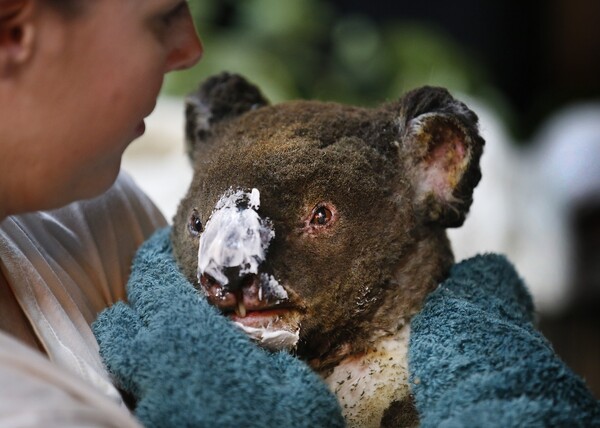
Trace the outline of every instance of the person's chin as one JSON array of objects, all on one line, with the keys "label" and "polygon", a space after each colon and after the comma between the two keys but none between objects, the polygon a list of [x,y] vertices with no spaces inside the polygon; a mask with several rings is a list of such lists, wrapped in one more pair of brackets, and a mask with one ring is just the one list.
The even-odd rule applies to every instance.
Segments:
[{"label": "person's chin", "polygon": [[7,214],[18,214],[27,212],[51,210],[59,208],[79,200],[93,199],[107,191],[115,183],[120,171],[120,157],[116,157],[112,162],[87,169],[71,176],[66,176],[59,174],[52,176],[46,175],[47,179],[42,182],[38,181],[33,185],[22,185],[20,197],[10,205]]},{"label": "person's chin", "polygon": [[98,196],[103,193],[107,191],[115,182],[120,172],[121,162],[120,156],[118,162],[115,162],[109,166],[95,177],[94,182],[95,187],[91,190],[95,193],[90,197]]},{"label": "person's chin", "polygon": [[107,191],[115,182],[119,174],[121,164],[120,157],[118,159],[105,165],[100,168],[96,168],[92,171],[88,171],[86,175],[79,180],[78,185],[74,187],[75,192],[71,196],[71,201],[86,199],[91,199],[99,196]]}]

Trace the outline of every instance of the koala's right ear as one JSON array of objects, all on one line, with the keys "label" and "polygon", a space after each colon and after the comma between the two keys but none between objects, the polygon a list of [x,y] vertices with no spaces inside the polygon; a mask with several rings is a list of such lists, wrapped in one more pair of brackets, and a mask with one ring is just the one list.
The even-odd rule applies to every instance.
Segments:
[{"label": "koala's right ear", "polygon": [[400,101],[400,131],[404,151],[407,155],[404,170],[412,180],[416,192],[415,199],[416,207],[419,217],[428,223],[433,223],[443,227],[458,227],[463,223],[473,200],[473,191],[481,177],[479,162],[485,142],[479,133],[477,115],[463,103],[453,98],[445,88],[423,87],[407,93]]},{"label": "koala's right ear", "polygon": [[269,103],[257,87],[251,84],[243,76],[223,72],[223,73],[210,77],[201,84],[198,90],[188,95],[186,99],[186,107],[185,112],[186,122],[185,126],[186,148],[189,157],[192,158],[198,143],[203,143],[211,136],[213,126],[217,123],[240,115],[253,109],[268,105]]}]

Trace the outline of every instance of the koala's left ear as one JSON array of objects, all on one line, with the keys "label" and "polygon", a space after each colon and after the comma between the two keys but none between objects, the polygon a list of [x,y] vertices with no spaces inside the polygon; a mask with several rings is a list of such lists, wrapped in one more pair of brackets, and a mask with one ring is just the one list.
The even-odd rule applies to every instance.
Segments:
[{"label": "koala's left ear", "polygon": [[400,101],[400,130],[403,149],[407,155],[404,166],[412,179],[416,194],[416,206],[418,215],[428,223],[434,223],[444,227],[458,227],[463,223],[472,202],[473,191],[481,177],[479,162],[483,151],[484,141],[478,131],[478,117],[462,103],[455,99],[443,88],[424,87],[407,93]]},{"label": "koala's left ear", "polygon": [[240,75],[224,72],[208,78],[201,84],[198,90],[188,95],[186,99],[186,108],[185,112],[186,120],[185,128],[186,140],[186,148],[189,156],[192,157],[197,144],[205,142],[211,135],[213,126],[218,123],[237,116],[256,108],[270,104],[256,86],[250,83]]}]

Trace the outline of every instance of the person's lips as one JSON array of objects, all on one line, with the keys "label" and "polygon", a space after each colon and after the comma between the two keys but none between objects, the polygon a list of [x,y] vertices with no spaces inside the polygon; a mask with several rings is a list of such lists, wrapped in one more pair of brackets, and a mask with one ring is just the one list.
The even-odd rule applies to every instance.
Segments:
[{"label": "person's lips", "polygon": [[136,129],[135,127],[136,138],[139,137],[144,134],[146,127],[144,120],[143,120],[137,125]]}]

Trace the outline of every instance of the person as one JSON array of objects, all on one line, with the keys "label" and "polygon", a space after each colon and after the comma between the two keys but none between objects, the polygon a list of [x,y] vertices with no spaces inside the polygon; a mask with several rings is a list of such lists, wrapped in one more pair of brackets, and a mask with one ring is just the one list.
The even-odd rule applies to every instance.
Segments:
[{"label": "person", "polygon": [[[194,27],[186,0],[0,0],[0,385],[0,426],[139,426],[119,402],[120,398],[101,362],[90,326],[99,311],[123,297],[130,263],[137,247],[157,228],[166,224],[162,215],[128,177],[119,174],[121,156],[129,144],[144,132],[144,118],[152,112],[166,72],[190,67],[199,60],[204,50]],[[100,198],[91,199],[108,190],[118,177],[117,183]]]}]

